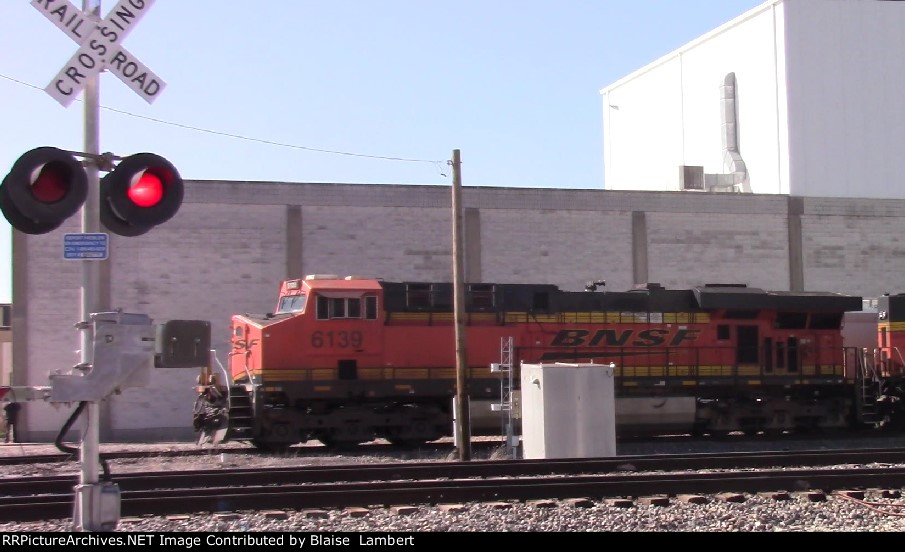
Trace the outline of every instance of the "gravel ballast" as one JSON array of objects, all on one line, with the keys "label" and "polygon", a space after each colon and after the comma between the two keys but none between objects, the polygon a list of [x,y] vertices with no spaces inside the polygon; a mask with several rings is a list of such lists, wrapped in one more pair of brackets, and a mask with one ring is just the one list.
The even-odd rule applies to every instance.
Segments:
[{"label": "gravel ballast", "polygon": [[[903,498],[870,491],[862,501],[831,494],[822,499],[793,493],[780,500],[770,496],[743,495],[742,502],[732,501],[723,496],[705,495],[692,500],[669,497],[668,501],[635,499],[619,501],[601,499],[499,503],[473,503],[458,505],[413,505],[409,507],[379,507],[317,511],[209,512],[178,516],[153,516],[121,519],[118,531],[159,532],[201,531],[232,532],[264,531],[333,532],[421,532],[462,531],[466,532],[533,531],[757,532],[780,531],[888,532],[905,530]],[[174,443],[148,445],[104,444],[101,449],[148,451],[148,458],[110,460],[112,475],[129,471],[227,468],[286,465],[311,465],[440,460],[452,459],[448,447],[428,447],[419,451],[390,452],[380,446],[372,453],[343,456],[328,453],[317,447],[295,447],[288,456],[255,456],[236,453],[246,445],[236,445],[233,454],[228,447],[200,456],[154,457],[153,450],[194,450],[193,444]],[[900,445],[900,438],[878,439],[844,443],[837,441],[783,441],[772,444],[760,442],[682,443],[621,443],[620,454],[680,453],[743,450],[809,450],[825,448],[876,448]],[[80,469],[76,462],[0,466],[1,477],[76,474]],[[72,531],[71,519],[0,524],[0,532],[36,531]],[[55,449],[49,445],[2,445],[0,456],[55,453]]]}]

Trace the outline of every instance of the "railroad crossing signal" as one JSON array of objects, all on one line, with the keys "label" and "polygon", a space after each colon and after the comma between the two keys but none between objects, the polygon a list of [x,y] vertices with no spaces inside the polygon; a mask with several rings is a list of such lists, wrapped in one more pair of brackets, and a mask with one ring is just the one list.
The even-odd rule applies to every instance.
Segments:
[{"label": "railroad crossing signal", "polygon": [[11,171],[0,184],[0,210],[13,227],[27,234],[44,234],[57,228],[80,208],[87,198],[88,190],[88,178],[82,166],[70,153],[51,147],[41,147],[26,152],[14,164]]},{"label": "railroad crossing signal", "polygon": [[[83,0],[83,12],[66,0],[32,0],[31,4],[81,46],[44,90],[66,108],[85,87],[85,155],[95,164],[84,171],[70,153],[54,148],[39,148],[23,155],[0,185],[0,211],[17,230],[33,234],[46,233],[61,225],[64,219],[85,202],[87,193],[82,193],[82,180],[87,181],[85,187],[100,193],[100,202],[96,211],[91,203],[85,207],[81,224],[84,237],[97,236],[98,218],[110,231],[126,236],[139,235],[173,216],[180,207],[183,196],[183,182],[174,166],[162,157],[152,154],[138,154],[126,158],[99,183],[98,170],[109,171],[111,167],[99,150],[99,73],[106,68],[151,104],[165,86],[164,82],[120,45],[128,34],[153,4],[154,0],[119,0],[103,20],[99,20],[101,0],[96,0],[94,13],[89,13],[90,0]],[[98,483],[99,430],[100,408],[96,401],[81,402],[79,409],[85,408],[86,427],[81,440],[81,471],[76,493],[73,517],[77,530],[94,531],[114,529],[119,516],[119,492],[115,485]],[[82,278],[80,340],[80,366],[91,366],[94,353],[91,347],[92,329],[85,321],[99,311],[99,269],[96,263],[81,263]]]},{"label": "railroad crossing signal", "polygon": [[[71,153],[54,147],[39,147],[23,154],[0,184],[0,210],[14,228],[28,234],[44,234],[55,229],[82,207],[88,195],[88,177],[82,166]],[[184,182],[174,165],[163,157],[150,153],[139,153],[125,158],[101,180],[99,214],[101,224],[113,233],[125,236],[139,236],[173,217],[181,206],[184,195]]]},{"label": "railroad crossing signal", "polygon": [[[102,21],[99,15],[80,10],[67,0],[30,0],[32,5],[80,46],[76,52],[44,90],[65,107],[105,68],[115,74],[134,91],[151,104],[167,85],[123,47],[121,43],[156,0],[119,0]],[[87,175],[71,153],[51,147],[41,147],[28,152],[17,160],[12,170],[0,184],[0,210],[13,227],[28,234],[43,234],[56,229],[86,201],[89,185]],[[100,182],[100,201],[98,215],[102,224],[113,233],[125,236],[138,236],[175,215],[183,200],[183,183],[176,168],[164,158],[150,153],[141,153],[126,158]],[[94,157],[98,160],[102,158],[93,150]]]},{"label": "railroad crossing signal", "polygon": [[120,44],[153,4],[155,0],[120,0],[102,21],[97,21],[95,17],[80,10],[66,0],[32,0],[31,4],[80,46],[68,62],[51,81],[44,91],[66,108],[85,87],[87,81],[105,68],[109,70],[146,101],[152,104],[167,84],[124,48]]},{"label": "railroad crossing signal", "polygon": [[126,158],[111,172],[100,181],[100,223],[110,231],[123,236],[137,236],[145,233],[155,226],[167,221],[174,216],[182,204],[184,193],[183,182],[175,166],[163,157],[150,153],[139,153]]}]

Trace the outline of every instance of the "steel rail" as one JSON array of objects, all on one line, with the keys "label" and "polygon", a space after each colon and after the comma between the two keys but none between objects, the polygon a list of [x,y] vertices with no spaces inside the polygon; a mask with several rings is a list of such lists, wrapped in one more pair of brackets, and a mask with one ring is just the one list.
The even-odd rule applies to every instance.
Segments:
[{"label": "steel rail", "polygon": [[[159,457],[170,458],[204,456],[217,456],[221,454],[255,456],[294,457],[298,458],[344,455],[367,455],[392,454],[409,450],[395,445],[378,443],[371,443],[337,448],[331,448],[320,445],[293,447],[281,453],[266,452],[255,448],[203,448],[180,450],[112,451],[102,451],[101,456],[108,460]],[[0,456],[0,466],[75,461],[79,459],[73,455],[62,453],[12,456]],[[450,451],[450,444],[437,443],[420,446],[417,450],[426,451]],[[499,446],[498,442],[481,441],[473,443],[474,448],[490,448]]]},{"label": "steel rail", "polygon": [[[145,491],[124,491],[121,503],[123,516],[158,515],[283,508],[287,509],[332,508],[359,506],[514,500],[624,497],[731,492],[750,493],[776,491],[832,490],[866,488],[902,488],[905,484],[905,468],[858,468],[853,469],[780,470],[700,473],[689,472],[675,473],[557,477],[471,479],[313,484],[300,485],[228,487],[196,489],[160,489]],[[0,521],[29,521],[66,518],[71,512],[73,498],[69,495],[26,496],[0,498]]]},{"label": "steel rail", "polygon": [[[468,462],[436,462],[353,465],[277,467],[177,471],[129,472],[114,475],[113,479],[124,492],[166,488],[187,488],[328,483],[365,481],[410,480],[493,477],[515,477],[649,471],[674,471],[681,470],[762,468],[800,466],[821,466],[850,464],[905,463],[905,449],[883,449],[752,452],[711,454],[628,456],[592,459],[508,460]],[[24,496],[40,494],[64,494],[70,492],[76,483],[75,476],[32,476],[0,479],[0,496]]]}]

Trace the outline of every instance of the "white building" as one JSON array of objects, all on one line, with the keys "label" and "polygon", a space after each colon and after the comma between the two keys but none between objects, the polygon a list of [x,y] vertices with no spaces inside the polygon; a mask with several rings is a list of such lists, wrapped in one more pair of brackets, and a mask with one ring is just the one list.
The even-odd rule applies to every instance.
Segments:
[{"label": "white building", "polygon": [[905,2],[853,0],[771,0],[603,89],[605,188],[613,190],[677,190],[694,188],[817,197],[905,198],[905,180],[897,162],[905,147]]}]

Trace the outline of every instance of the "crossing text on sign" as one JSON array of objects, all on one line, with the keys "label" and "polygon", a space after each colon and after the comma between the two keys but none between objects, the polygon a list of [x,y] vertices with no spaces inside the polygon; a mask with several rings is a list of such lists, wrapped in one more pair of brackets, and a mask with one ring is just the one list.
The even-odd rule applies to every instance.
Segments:
[{"label": "crossing text on sign", "polygon": [[32,0],[31,4],[40,11],[59,28],[79,44],[79,48],[69,61],[57,74],[45,90],[61,104],[67,107],[84,87],[88,80],[107,68],[128,86],[151,104],[166,84],[120,44],[141,18],[153,4],[155,0],[120,0],[102,21],[98,23],[67,0]]}]

